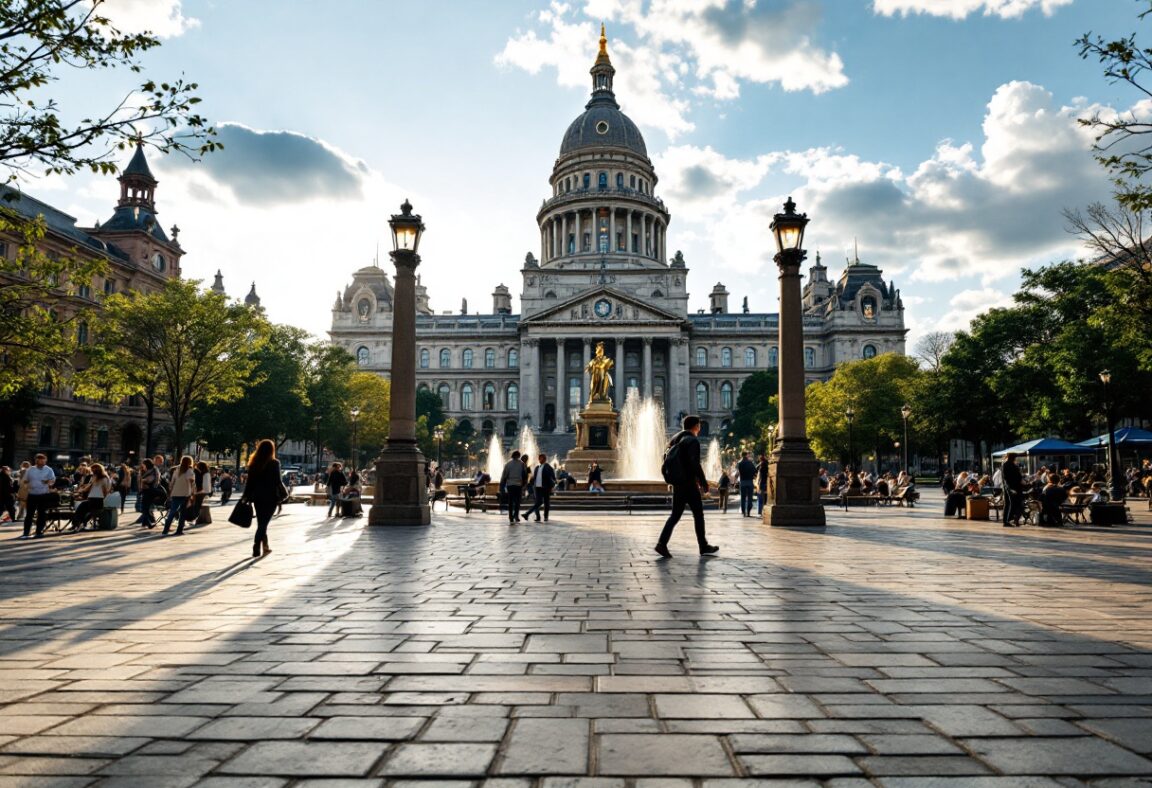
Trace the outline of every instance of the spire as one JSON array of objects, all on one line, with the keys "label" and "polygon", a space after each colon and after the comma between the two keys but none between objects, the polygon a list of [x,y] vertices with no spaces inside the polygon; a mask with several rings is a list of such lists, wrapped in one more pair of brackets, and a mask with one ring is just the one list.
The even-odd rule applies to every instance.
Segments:
[{"label": "spire", "polygon": [[215,293],[222,295],[225,295],[225,289],[223,284],[221,271],[219,269],[216,273],[214,282],[210,289]]},{"label": "spire", "polygon": [[143,145],[138,141],[135,153],[127,166],[118,179],[121,185],[121,195],[117,206],[143,207],[155,214],[154,193],[157,182],[148,165],[143,149]]},{"label": "spire", "polygon": [[261,301],[256,291],[256,286],[253,280],[249,294],[245,297],[244,301],[246,305],[258,308],[261,306]]},{"label": "spire", "polygon": [[602,23],[598,54],[590,73],[593,78],[593,87],[591,103],[608,103],[618,108],[613,92],[613,81],[615,70],[611,63],[607,50],[607,40],[605,28]]},{"label": "spire", "polygon": [[853,265],[859,265],[860,261],[858,251],[858,239],[854,236],[854,254]]}]

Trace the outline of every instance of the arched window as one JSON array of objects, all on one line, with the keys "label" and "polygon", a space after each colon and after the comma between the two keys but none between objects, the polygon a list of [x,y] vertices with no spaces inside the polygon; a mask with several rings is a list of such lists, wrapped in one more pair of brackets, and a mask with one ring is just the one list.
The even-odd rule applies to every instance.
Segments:
[{"label": "arched window", "polygon": [[442,406],[447,410],[450,406],[450,386],[443,382],[438,388],[438,394],[441,400]]},{"label": "arched window", "polygon": [[652,296],[654,298],[661,298],[665,297],[661,290],[657,289],[658,290],[653,291]]},{"label": "arched window", "polygon": [[583,188],[586,190],[590,188],[591,177],[589,173],[583,173]]},{"label": "arched window", "polygon": [[708,437],[710,434],[710,425],[708,421],[702,419],[701,423],[701,428],[700,437]]},{"label": "arched window", "polygon": [[357,362],[360,366],[367,366],[370,361],[370,350],[365,346],[358,347],[356,352]]},{"label": "arched window", "polygon": [[518,411],[519,407],[518,400],[518,384],[512,383],[508,385],[506,392],[506,409],[512,411]]},{"label": "arched window", "polygon": [[623,189],[624,185],[624,177],[623,173],[616,173],[616,185],[617,189]]},{"label": "arched window", "polygon": [[755,348],[749,348],[751,347],[745,349],[744,360],[744,366],[747,368],[754,368],[756,365],[756,352]]},{"label": "arched window", "polygon": [[707,349],[703,347],[698,347],[696,350],[696,366],[701,367],[707,367]]},{"label": "arched window", "polygon": [[426,347],[420,350],[419,362],[420,368],[425,369],[429,368],[430,364],[430,352]]},{"label": "arched window", "polygon": [[467,348],[462,351],[462,368],[469,369],[473,368],[473,364],[474,354],[472,349]]},{"label": "arched window", "polygon": [[86,430],[87,432],[86,422],[80,419],[72,420],[70,427],[70,447],[73,449],[83,450],[86,445]]},{"label": "arched window", "polygon": [[807,346],[804,350],[805,368],[813,368],[815,365],[815,350]]},{"label": "arched window", "polygon": [[775,369],[778,365],[778,347],[770,347],[768,353],[768,366]]},{"label": "arched window", "polygon": [[699,411],[703,411],[709,409],[709,390],[707,384],[703,382],[698,382],[696,386],[696,409]]},{"label": "arched window", "polygon": [[598,175],[598,190],[606,190],[608,187],[608,176],[606,172],[600,172]]},{"label": "arched window", "polygon": [[496,351],[490,348],[485,350],[484,355],[484,364],[485,368],[490,369],[495,368],[496,364]]},{"label": "arched window", "polygon": [[733,385],[729,382],[723,382],[720,387],[720,394],[721,408],[725,410],[731,410],[733,407]]},{"label": "arched window", "polygon": [[460,397],[460,404],[461,410],[470,411],[474,409],[474,393],[473,386],[469,383],[464,383],[461,388]]},{"label": "arched window", "polygon": [[728,368],[732,367],[732,349],[729,347],[724,347],[721,351],[721,367]]},{"label": "arched window", "polygon": [[506,438],[515,439],[517,435],[517,422],[513,420],[505,421],[504,428],[504,437]]},{"label": "arched window", "polygon": [[495,384],[488,382],[483,385],[483,410],[495,410],[495,405],[496,393]]},{"label": "arched window", "polygon": [[635,175],[631,175],[629,179],[629,184],[630,188],[635,189],[636,187],[636,177]]},{"label": "arched window", "polygon": [[513,348],[508,351],[507,358],[507,364],[508,368],[518,368],[519,364],[519,354],[517,349]]},{"label": "arched window", "polygon": [[89,327],[87,322],[80,322],[77,327],[77,332],[76,337],[78,345],[87,345],[89,340]]},{"label": "arched window", "polygon": [[485,439],[489,439],[494,432],[495,428],[494,423],[489,419],[485,419],[482,423],[482,427],[481,432]]},{"label": "arched window", "polygon": [[439,364],[440,368],[450,368],[451,364],[451,353],[449,349],[445,348],[440,350],[439,357]]},{"label": "arched window", "polygon": [[871,344],[866,344],[863,348],[862,354],[864,359],[870,359],[874,358],[877,354],[877,350],[875,346]]}]

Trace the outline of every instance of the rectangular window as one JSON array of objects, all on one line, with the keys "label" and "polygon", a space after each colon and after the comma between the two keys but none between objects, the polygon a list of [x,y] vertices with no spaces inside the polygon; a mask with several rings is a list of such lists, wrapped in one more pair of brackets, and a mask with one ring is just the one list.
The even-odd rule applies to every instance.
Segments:
[{"label": "rectangular window", "polygon": [[106,279],[104,282],[104,291],[105,295],[112,295],[116,293],[116,281],[111,279]]},{"label": "rectangular window", "polygon": [[87,284],[82,284],[77,287],[77,295],[81,298],[88,299],[90,300],[92,296],[91,286]]}]

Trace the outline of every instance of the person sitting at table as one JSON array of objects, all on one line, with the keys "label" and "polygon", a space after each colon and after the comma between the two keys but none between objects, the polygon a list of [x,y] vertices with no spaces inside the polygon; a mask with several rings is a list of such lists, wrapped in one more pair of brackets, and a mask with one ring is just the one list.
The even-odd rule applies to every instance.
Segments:
[{"label": "person sitting at table", "polygon": [[966,517],[966,501],[969,495],[979,495],[979,486],[974,479],[967,482],[965,487],[954,490],[948,494],[945,503],[945,517],[954,516],[958,518],[962,518]]},{"label": "person sitting at table", "polygon": [[1047,482],[1040,494],[1041,510],[1038,520],[1038,524],[1045,527],[1060,527],[1063,523],[1063,515],[1060,509],[1061,505],[1068,499],[1069,493],[1060,483],[1060,479],[1057,474],[1053,473],[1048,476]]},{"label": "person sitting at table", "polygon": [[112,481],[101,464],[94,463],[88,476],[89,480],[87,484],[82,484],[77,490],[77,495],[85,498],[77,506],[72,518],[72,527],[77,530],[83,527],[86,520],[92,515],[97,513],[103,508],[104,500],[115,488]]},{"label": "person sitting at table", "polygon": [[1089,504],[1104,503],[1109,502],[1109,497],[1104,482],[1097,481],[1091,485],[1088,502]]},{"label": "person sitting at table", "polygon": [[884,477],[878,479],[875,486],[876,494],[880,497],[885,498],[889,497],[891,488],[888,478]]},{"label": "person sitting at table", "polygon": [[349,477],[349,482],[343,489],[341,493],[341,517],[357,517],[362,515],[361,494],[361,479],[360,474],[356,472],[352,472]]}]

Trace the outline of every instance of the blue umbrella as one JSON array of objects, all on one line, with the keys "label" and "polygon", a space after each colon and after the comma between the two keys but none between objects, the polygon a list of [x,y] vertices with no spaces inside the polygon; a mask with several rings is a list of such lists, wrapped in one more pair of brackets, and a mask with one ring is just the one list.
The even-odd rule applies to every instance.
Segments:
[{"label": "blue umbrella", "polygon": [[[1116,430],[1115,434],[1117,447],[1124,448],[1152,447],[1152,431],[1145,430],[1138,428],[1127,427]],[[1080,442],[1078,446],[1089,447],[1097,447],[1109,444],[1109,436],[1107,432],[1099,436]]]},{"label": "blue umbrella", "polygon": [[1077,444],[1054,438],[1043,438],[1030,441],[1011,447],[994,452],[993,457],[1002,456],[1011,453],[1026,457],[1047,456],[1082,455],[1093,454],[1096,450],[1096,446],[1089,447],[1084,444]]}]

